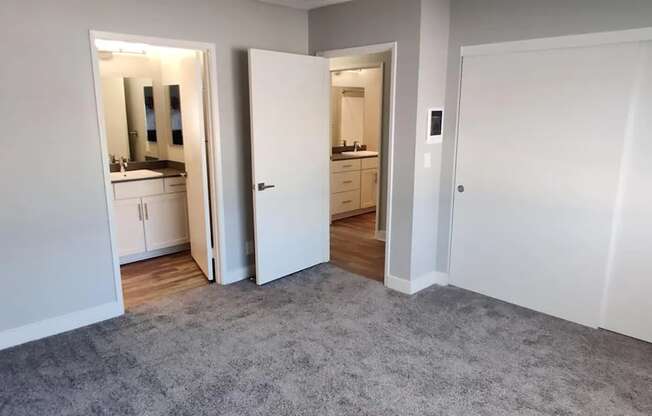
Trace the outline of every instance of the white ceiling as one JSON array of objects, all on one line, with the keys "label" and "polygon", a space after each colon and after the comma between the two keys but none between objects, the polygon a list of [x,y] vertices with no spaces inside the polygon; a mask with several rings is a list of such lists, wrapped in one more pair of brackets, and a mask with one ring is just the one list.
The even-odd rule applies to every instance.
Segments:
[{"label": "white ceiling", "polygon": [[284,6],[299,9],[307,10],[326,6],[334,4],[346,2],[351,0],[260,0],[260,1]]}]

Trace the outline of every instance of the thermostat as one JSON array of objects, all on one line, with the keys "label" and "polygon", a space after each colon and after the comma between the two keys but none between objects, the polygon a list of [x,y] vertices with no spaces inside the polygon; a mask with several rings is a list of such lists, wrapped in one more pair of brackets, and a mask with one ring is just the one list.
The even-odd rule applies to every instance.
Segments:
[{"label": "thermostat", "polygon": [[428,123],[427,144],[442,143],[443,121],[443,108],[433,108],[428,110]]}]

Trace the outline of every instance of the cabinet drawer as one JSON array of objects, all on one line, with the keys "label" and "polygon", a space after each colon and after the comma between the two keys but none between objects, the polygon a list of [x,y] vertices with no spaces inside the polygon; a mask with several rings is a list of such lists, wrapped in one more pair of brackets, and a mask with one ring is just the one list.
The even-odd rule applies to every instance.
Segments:
[{"label": "cabinet drawer", "polygon": [[149,180],[141,180],[128,182],[114,183],[114,195],[116,200],[141,197],[160,194],[164,193],[164,188],[163,179],[153,179]]},{"label": "cabinet drawer", "polygon": [[331,172],[334,173],[352,171],[360,170],[361,166],[360,159],[354,159],[350,160],[331,161]]},{"label": "cabinet drawer", "polygon": [[360,208],[360,193],[359,189],[354,191],[344,192],[336,194],[331,195],[331,214],[333,215],[349,211],[355,210]]},{"label": "cabinet drawer", "polygon": [[361,159],[361,169],[374,169],[378,168],[378,157],[369,157],[371,158],[367,158]]},{"label": "cabinet drawer", "polygon": [[164,178],[164,188],[166,193],[185,192],[186,190],[186,179],[183,177],[172,177],[168,178]]},{"label": "cabinet drawer", "polygon": [[360,189],[360,171],[349,172],[335,173],[331,174],[331,193],[337,193],[355,190]]}]

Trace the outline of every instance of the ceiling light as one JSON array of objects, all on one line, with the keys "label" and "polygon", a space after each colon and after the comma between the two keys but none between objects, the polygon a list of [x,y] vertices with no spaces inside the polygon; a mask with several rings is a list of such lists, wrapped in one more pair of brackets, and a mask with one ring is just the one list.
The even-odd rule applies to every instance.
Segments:
[{"label": "ceiling light", "polygon": [[98,51],[103,52],[121,53],[128,54],[137,54],[144,55],[147,53],[147,49],[149,45],[141,43],[136,43],[110,40],[96,39],[95,41],[95,45]]}]

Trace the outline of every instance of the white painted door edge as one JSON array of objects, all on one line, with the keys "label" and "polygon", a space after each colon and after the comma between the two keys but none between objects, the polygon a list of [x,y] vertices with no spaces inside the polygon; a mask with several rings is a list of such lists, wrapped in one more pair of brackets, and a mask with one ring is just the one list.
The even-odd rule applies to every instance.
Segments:
[{"label": "white painted door edge", "polygon": [[396,97],[397,59],[397,42],[392,42],[388,43],[378,44],[334,50],[319,51],[316,55],[328,58],[379,53],[389,51],[391,55],[390,78],[391,82],[390,91],[389,132],[388,154],[387,189],[386,188],[387,197],[386,218],[385,245],[384,285],[391,288],[396,278],[390,275],[391,245],[392,210],[394,159],[395,127]]}]

